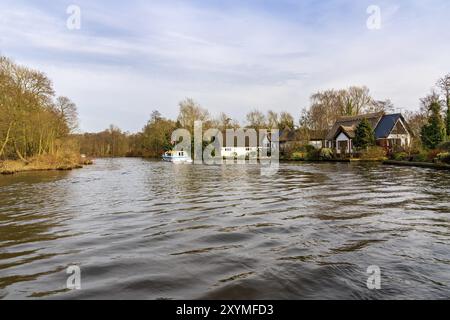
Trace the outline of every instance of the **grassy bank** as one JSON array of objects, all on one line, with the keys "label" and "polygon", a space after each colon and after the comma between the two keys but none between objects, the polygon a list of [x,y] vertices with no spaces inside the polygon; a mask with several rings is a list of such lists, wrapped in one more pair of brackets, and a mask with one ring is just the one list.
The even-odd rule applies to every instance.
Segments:
[{"label": "grassy bank", "polygon": [[58,156],[53,156],[47,155],[34,157],[26,161],[18,160],[12,160],[0,161],[0,174],[4,175],[9,174],[13,174],[21,172],[37,171],[66,170],[71,170],[81,168],[85,165],[89,165],[93,163],[91,159],[82,158],[77,155],[68,154],[64,155]]}]

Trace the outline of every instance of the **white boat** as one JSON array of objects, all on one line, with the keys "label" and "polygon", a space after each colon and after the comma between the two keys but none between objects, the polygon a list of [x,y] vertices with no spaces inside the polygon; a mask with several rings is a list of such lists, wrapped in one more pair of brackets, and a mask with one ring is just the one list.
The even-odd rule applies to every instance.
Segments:
[{"label": "white boat", "polygon": [[192,163],[193,161],[191,157],[184,151],[169,151],[164,154],[162,158],[163,158],[164,161],[175,163]]}]

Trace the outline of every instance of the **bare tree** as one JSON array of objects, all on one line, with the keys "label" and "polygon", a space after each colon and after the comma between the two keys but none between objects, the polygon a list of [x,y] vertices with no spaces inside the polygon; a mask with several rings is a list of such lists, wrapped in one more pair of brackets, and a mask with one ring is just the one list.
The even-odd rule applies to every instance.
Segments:
[{"label": "bare tree", "polygon": [[179,115],[178,117],[178,121],[183,128],[187,129],[192,132],[194,128],[194,121],[201,121],[205,122],[210,121],[210,115],[208,111],[204,109],[192,99],[189,98],[179,103],[180,109]]},{"label": "bare tree", "polygon": [[444,96],[445,102],[447,108],[446,113],[446,127],[447,135],[450,136],[450,74],[447,74],[447,75],[440,79],[437,84],[438,87],[441,91]]},{"label": "bare tree", "polygon": [[74,131],[78,128],[78,114],[76,104],[72,102],[69,98],[61,96],[56,99],[55,106],[57,112],[67,127],[68,133],[72,133]]},{"label": "bare tree", "polygon": [[270,129],[274,129],[279,128],[279,117],[278,113],[275,112],[271,110],[269,112],[268,110],[267,120],[267,124]]},{"label": "bare tree", "polygon": [[372,113],[384,112],[385,113],[392,113],[394,110],[394,106],[391,100],[387,99],[385,100],[373,100],[371,104],[367,106],[366,111]]},{"label": "bare tree", "polygon": [[423,126],[427,124],[428,120],[427,114],[428,112],[422,109],[420,110],[415,112],[411,111],[406,111],[404,115],[415,137],[420,137]]},{"label": "bare tree", "polygon": [[[58,149],[68,150],[68,135],[76,128],[77,122],[76,106],[68,98],[62,97],[54,100],[54,89],[51,81],[44,73],[21,66],[4,57],[0,57],[0,156],[9,159],[20,159],[27,163],[29,157],[45,154],[58,155]],[[73,149],[74,154],[78,150]]]},{"label": "bare tree", "polygon": [[295,123],[294,118],[290,113],[286,112],[282,112],[280,115],[279,124],[279,129],[281,130],[290,129],[288,130],[293,130],[295,126],[294,121]]},{"label": "bare tree", "polygon": [[219,116],[218,121],[218,127],[222,130],[230,129],[233,128],[233,119],[226,114],[222,112]]},{"label": "bare tree", "polygon": [[420,99],[421,107],[421,109],[426,115],[428,118],[429,107],[434,103],[436,103],[441,104],[442,100],[441,102],[440,96],[433,88],[432,90],[428,95],[423,98]]},{"label": "bare tree", "polygon": [[311,105],[308,111],[305,112],[309,113],[304,117],[310,125],[310,129],[320,131],[327,130],[335,122],[337,118],[343,114],[342,97],[343,97],[342,92],[337,91],[333,90],[325,90],[327,91],[317,92],[311,96]]},{"label": "bare tree", "polygon": [[262,129],[266,127],[266,119],[265,115],[261,112],[255,109],[251,112],[247,114],[246,119],[247,117],[248,128],[252,128],[256,130]]},{"label": "bare tree", "polygon": [[337,90],[332,89],[318,92],[311,96],[311,103],[309,108],[303,110],[300,121],[300,127],[303,132],[312,131],[318,132],[323,135],[336,121],[340,116],[351,116],[382,109],[388,109],[390,105],[388,101],[375,103],[373,98],[371,97],[369,89],[366,86],[360,87],[353,86],[347,89]]},{"label": "bare tree", "polygon": [[370,90],[364,86],[360,87],[352,86],[346,92],[344,99],[346,101],[345,105],[346,107],[345,111],[346,115],[350,116],[357,115],[364,113],[368,107],[372,104],[373,100],[370,94]]},{"label": "bare tree", "polygon": [[162,115],[161,114],[158,110],[154,110],[151,114],[150,118],[150,122],[153,123],[155,123],[161,120],[162,119]]}]

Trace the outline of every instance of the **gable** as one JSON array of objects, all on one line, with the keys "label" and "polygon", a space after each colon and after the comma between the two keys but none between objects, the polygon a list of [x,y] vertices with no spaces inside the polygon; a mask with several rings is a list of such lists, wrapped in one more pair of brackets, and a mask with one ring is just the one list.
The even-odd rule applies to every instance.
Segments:
[{"label": "gable", "polygon": [[375,135],[376,139],[383,139],[387,138],[391,134],[410,134],[409,128],[405,120],[401,114],[394,114],[392,115],[387,115],[382,118],[375,130]]},{"label": "gable", "polygon": [[401,120],[402,119],[399,119],[391,132],[391,134],[408,134],[408,133]]},{"label": "gable", "polygon": [[336,138],[336,141],[344,141],[351,140],[351,139],[345,132],[341,132]]}]

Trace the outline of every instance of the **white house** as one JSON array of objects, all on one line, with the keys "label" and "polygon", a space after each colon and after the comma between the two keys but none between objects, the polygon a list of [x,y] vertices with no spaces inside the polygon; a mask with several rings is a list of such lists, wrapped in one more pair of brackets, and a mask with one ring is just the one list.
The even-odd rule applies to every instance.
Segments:
[{"label": "white house", "polygon": [[266,135],[258,138],[254,136],[252,140],[249,135],[245,135],[244,139],[244,143],[238,141],[236,134],[233,136],[234,138],[232,143],[227,143],[227,136],[225,132],[222,136],[223,136],[223,145],[221,149],[221,154],[223,158],[233,159],[236,158],[247,158],[252,157],[256,158],[263,154],[267,154],[267,150],[271,150],[272,144],[268,136]]},{"label": "white house", "polygon": [[221,153],[223,158],[240,158],[249,157],[253,155],[257,155],[258,153],[259,148],[257,147],[222,147]]}]

